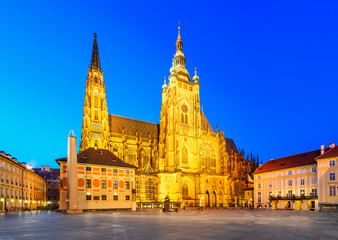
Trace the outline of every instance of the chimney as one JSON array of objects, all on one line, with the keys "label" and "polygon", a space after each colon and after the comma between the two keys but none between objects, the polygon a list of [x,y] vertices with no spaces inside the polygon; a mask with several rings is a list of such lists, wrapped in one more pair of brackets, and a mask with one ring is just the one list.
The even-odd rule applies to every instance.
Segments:
[{"label": "chimney", "polygon": [[325,145],[321,145],[321,155],[324,154],[325,150]]},{"label": "chimney", "polygon": [[44,167],[45,166],[41,165],[41,171],[44,171]]},{"label": "chimney", "polygon": [[50,167],[46,165],[45,167],[45,171],[50,171]]},{"label": "chimney", "polygon": [[333,148],[337,145],[336,144],[334,141],[331,145],[331,148]]}]

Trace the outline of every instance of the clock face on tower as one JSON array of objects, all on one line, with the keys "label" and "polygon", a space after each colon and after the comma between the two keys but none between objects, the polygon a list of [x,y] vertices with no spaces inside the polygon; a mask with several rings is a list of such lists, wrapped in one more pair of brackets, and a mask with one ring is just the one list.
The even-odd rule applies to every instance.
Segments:
[{"label": "clock face on tower", "polygon": [[181,107],[182,112],[187,113],[188,112],[188,108],[187,105],[183,104]]}]

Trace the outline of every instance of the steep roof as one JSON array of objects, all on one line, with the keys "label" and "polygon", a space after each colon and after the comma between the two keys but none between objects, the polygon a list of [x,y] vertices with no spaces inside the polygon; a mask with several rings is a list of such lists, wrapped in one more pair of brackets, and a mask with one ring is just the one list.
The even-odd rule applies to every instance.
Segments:
[{"label": "steep roof", "polygon": [[[99,149],[95,150],[94,148],[89,148],[77,154],[77,157],[78,163],[84,163],[93,164],[104,165],[115,166],[133,168],[138,168],[135,166],[124,162],[115,155],[108,150],[103,149]],[[61,159],[56,159],[57,162],[64,161],[62,162],[67,162],[67,158],[59,158]]]},{"label": "steep roof", "polygon": [[94,35],[94,41],[93,46],[92,57],[90,69],[95,69],[101,71],[101,67],[100,63],[99,52],[97,42],[97,37],[95,32]]},{"label": "steep roof", "polygon": [[226,150],[227,152],[231,152],[231,149],[232,151],[237,153],[238,151],[236,146],[233,140],[234,139],[225,138],[226,142]]},{"label": "steep roof", "polygon": [[115,115],[109,114],[109,122],[110,132],[112,133],[116,133],[121,134],[124,130],[126,135],[132,136],[136,136],[136,132],[138,132],[140,137],[144,138],[148,138],[150,133],[150,138],[157,139],[158,139],[159,135],[160,126],[159,124],[142,121]]},{"label": "steep roof", "polygon": [[320,148],[319,150],[316,150],[308,152],[293,155],[277,159],[274,159],[270,160],[262,165],[262,166],[258,167],[254,173],[255,174],[267,172],[274,171],[291,168],[303,166],[307,165],[316,164],[315,158],[319,156],[320,156],[321,152]]},{"label": "steep roof", "polygon": [[205,112],[201,112],[201,126],[202,130],[207,131],[209,130],[210,132],[214,132],[207,119],[204,113]]},{"label": "steep roof", "polygon": [[321,159],[334,157],[338,157],[338,145],[333,148],[329,150],[323,154],[316,158],[317,159]]}]

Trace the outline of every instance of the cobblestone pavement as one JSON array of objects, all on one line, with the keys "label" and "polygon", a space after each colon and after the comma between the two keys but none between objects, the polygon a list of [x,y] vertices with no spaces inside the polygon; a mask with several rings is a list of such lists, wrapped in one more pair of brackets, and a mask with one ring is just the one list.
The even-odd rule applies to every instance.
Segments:
[{"label": "cobblestone pavement", "polygon": [[269,210],[205,210],[200,212],[195,210],[183,210],[179,212],[164,213],[159,211],[145,211],[131,212],[127,211],[109,212],[91,212],[80,215],[67,215],[60,213],[43,211],[39,212],[30,212],[0,215],[0,239],[93,239],[97,240],[106,239],[159,239],[163,240],[170,239],[236,239],[240,240],[251,239],[338,239],[338,213],[305,212]]}]

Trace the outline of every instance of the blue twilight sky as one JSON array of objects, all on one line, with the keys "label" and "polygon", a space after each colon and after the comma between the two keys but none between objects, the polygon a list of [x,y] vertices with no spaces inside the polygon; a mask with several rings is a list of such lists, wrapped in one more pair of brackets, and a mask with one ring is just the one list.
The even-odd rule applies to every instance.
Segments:
[{"label": "blue twilight sky", "polygon": [[192,76],[196,65],[200,81],[200,96],[207,118],[215,131],[217,123],[220,129],[225,131],[226,137],[233,138],[237,146],[260,156],[263,161],[319,148],[321,144],[328,144],[338,140],[337,112],[338,62],[338,1],[86,1],[2,1],[0,8],[1,35],[0,40],[0,84],[1,90],[0,149],[36,167],[43,165],[57,166],[54,159],[67,156],[67,135],[72,127],[78,138],[78,145],[80,139],[87,67],[90,62],[93,40],[93,32],[97,32],[101,63],[105,78],[109,113],[157,123],[160,117],[161,93],[164,76],[168,77],[175,48],[178,21],[181,21],[181,30],[188,71]]}]

